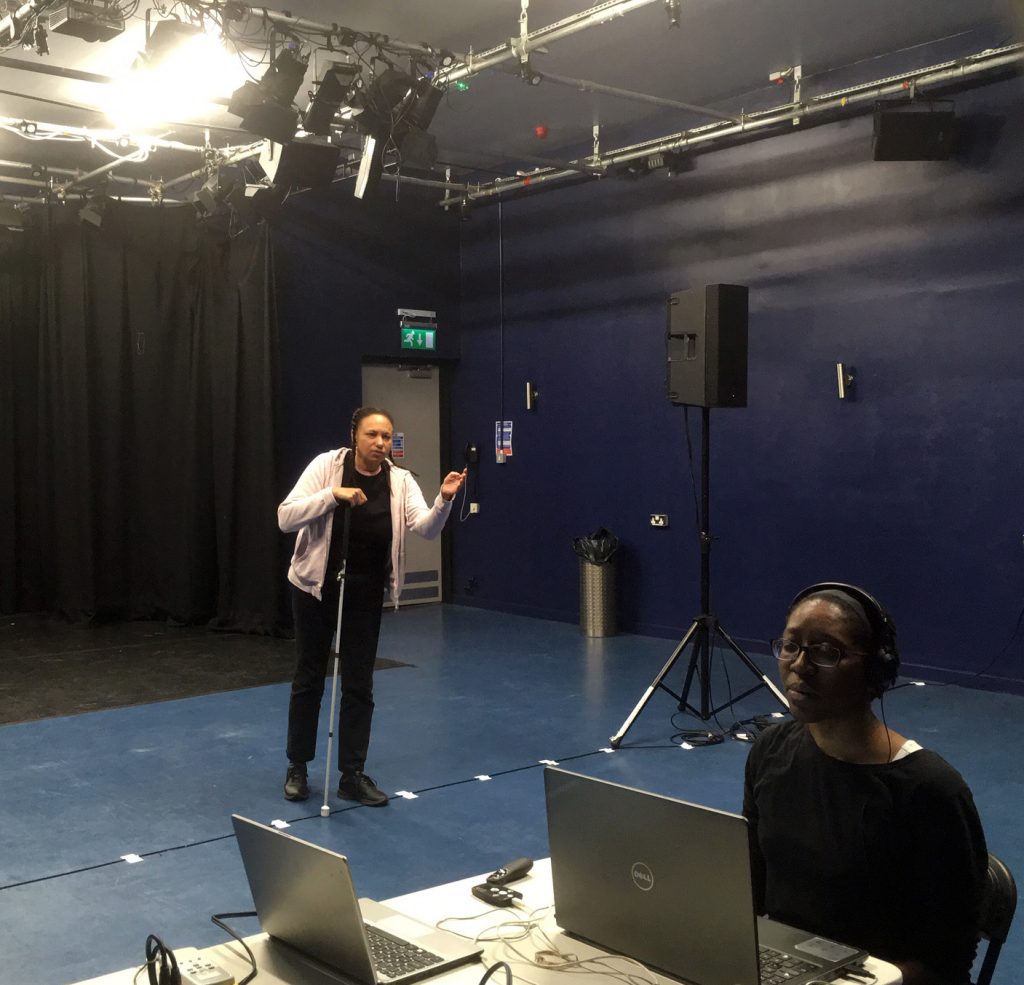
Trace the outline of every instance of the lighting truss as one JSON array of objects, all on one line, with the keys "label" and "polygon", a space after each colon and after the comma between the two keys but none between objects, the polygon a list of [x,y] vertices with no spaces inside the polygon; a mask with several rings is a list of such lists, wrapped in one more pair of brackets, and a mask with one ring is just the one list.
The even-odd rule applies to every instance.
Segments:
[{"label": "lighting truss", "polygon": [[[926,91],[945,91],[982,85],[1020,67],[1024,62],[1024,42],[987,50],[966,57],[898,75],[894,75],[798,101],[790,101],[777,108],[739,116],[738,120],[710,124],[658,137],[568,163],[566,167],[541,167],[529,172],[477,185],[468,195],[470,203],[479,203],[511,192],[577,180],[582,176],[615,173],[620,169],[651,170],[650,159],[668,154],[673,156],[662,161],[666,169],[672,161],[675,171],[685,170],[684,156],[722,144],[729,146],[781,132],[793,132],[793,122],[825,123],[839,118],[873,112],[876,101],[888,97],[907,99]],[[448,194],[437,204],[446,209],[459,208],[464,203],[462,194]]]}]

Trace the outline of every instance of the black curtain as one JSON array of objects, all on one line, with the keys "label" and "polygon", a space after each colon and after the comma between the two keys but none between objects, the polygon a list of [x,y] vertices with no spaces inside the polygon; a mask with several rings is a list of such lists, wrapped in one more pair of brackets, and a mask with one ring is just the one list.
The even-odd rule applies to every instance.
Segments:
[{"label": "black curtain", "polygon": [[79,221],[70,209],[54,206],[38,212],[18,242],[5,247],[12,256],[0,276],[0,408],[5,424],[0,446],[0,549],[3,553],[0,610],[61,612],[71,617],[167,618],[253,632],[274,632],[284,624],[281,541],[276,529],[276,316],[269,230],[262,224],[232,237],[188,207],[149,207],[107,202],[99,226]]}]

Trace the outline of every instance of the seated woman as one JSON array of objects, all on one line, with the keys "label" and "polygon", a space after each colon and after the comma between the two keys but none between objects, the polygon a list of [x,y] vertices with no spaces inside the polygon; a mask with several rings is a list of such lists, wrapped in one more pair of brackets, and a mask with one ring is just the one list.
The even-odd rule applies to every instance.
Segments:
[{"label": "seated woman", "polygon": [[900,967],[906,985],[963,985],[968,979],[976,948],[979,907],[988,868],[984,833],[969,789],[959,774],[939,756],[894,731],[870,707],[895,680],[899,665],[894,624],[880,604],[861,588],[837,583],[821,583],[803,590],[792,602],[782,637],[772,644],[794,721],[769,728],[754,743],[747,761],[743,813],[749,820],[755,893],[759,911],[773,918],[857,946]]}]

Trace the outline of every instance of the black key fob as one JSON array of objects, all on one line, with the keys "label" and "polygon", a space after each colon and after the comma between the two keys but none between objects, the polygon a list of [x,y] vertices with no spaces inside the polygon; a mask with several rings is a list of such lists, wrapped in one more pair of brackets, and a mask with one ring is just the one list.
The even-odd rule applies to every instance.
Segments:
[{"label": "black key fob", "polygon": [[497,886],[484,883],[472,887],[472,893],[478,899],[490,905],[506,907],[512,906],[515,900],[522,899],[522,894],[505,886]]}]

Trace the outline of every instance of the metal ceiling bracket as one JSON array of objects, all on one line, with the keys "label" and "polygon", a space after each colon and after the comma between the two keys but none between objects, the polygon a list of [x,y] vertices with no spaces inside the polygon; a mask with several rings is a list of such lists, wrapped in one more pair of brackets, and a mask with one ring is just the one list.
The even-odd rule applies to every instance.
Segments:
[{"label": "metal ceiling bracket", "polygon": [[521,10],[519,18],[519,34],[518,39],[511,39],[513,48],[521,64],[526,65],[529,61],[528,38],[528,18],[529,0],[521,0]]}]

